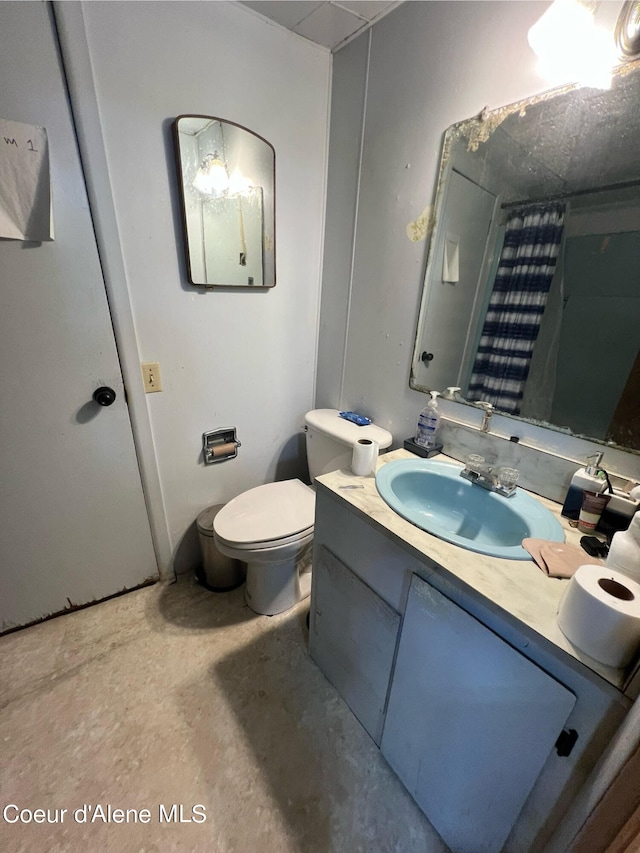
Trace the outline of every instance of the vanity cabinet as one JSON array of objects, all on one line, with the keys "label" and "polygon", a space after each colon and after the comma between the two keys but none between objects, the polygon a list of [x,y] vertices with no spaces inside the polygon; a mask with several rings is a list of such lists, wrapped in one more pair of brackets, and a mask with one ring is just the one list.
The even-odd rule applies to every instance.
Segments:
[{"label": "vanity cabinet", "polygon": [[[466,551],[460,563],[431,559],[432,539],[385,508],[367,477],[349,480],[339,471],[317,483],[310,623],[310,654],[379,747],[392,768],[454,852],[557,853],[549,843],[554,830],[627,713],[631,702],[620,690],[525,624],[518,615],[529,604],[514,597],[515,580],[533,569],[522,563],[504,560],[502,568]],[[566,751],[554,748],[562,731],[578,734]],[[449,548],[459,561],[460,549],[439,543],[441,555]],[[555,609],[547,617],[555,621]]]},{"label": "vanity cabinet", "polygon": [[501,850],[577,699],[573,693],[416,575],[411,581],[381,744],[382,753],[451,850],[496,853]]}]

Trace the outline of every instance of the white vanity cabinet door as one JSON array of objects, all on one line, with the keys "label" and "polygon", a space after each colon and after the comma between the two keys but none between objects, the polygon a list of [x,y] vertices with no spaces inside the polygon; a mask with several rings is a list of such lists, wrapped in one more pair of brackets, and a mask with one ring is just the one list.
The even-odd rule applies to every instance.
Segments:
[{"label": "white vanity cabinet door", "polygon": [[575,703],[576,696],[450,600],[415,575],[412,579],[400,640],[381,746],[382,752],[438,832],[455,853],[482,853],[501,850],[511,829]]},{"label": "white vanity cabinet door", "polygon": [[376,594],[323,545],[316,549],[313,568],[314,586],[312,595],[310,625],[310,653],[312,658],[348,705],[354,714],[375,742],[379,745],[384,717],[384,712],[400,623],[400,615]]}]

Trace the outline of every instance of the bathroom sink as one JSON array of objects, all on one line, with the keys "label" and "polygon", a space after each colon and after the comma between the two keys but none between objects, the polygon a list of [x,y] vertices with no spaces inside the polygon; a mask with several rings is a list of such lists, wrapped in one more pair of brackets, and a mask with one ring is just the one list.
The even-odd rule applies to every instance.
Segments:
[{"label": "bathroom sink", "polygon": [[561,524],[538,500],[519,489],[509,498],[482,488],[460,477],[461,467],[449,463],[426,459],[391,461],[383,465],[376,474],[376,487],[383,500],[398,514],[420,528],[438,537],[463,548],[487,555],[518,560],[532,559],[521,545],[522,540],[529,537],[564,542],[564,534]]}]

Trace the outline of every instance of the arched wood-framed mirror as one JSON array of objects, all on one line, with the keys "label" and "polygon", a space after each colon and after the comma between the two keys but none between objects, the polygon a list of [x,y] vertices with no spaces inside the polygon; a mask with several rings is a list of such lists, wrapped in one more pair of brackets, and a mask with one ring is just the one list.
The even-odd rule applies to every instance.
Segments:
[{"label": "arched wood-framed mirror", "polygon": [[276,282],[275,265],[275,152],[272,145],[256,133],[233,122],[216,117],[196,115],[181,115],[174,122],[173,131],[180,192],[188,275],[191,285],[207,287],[274,287]]}]

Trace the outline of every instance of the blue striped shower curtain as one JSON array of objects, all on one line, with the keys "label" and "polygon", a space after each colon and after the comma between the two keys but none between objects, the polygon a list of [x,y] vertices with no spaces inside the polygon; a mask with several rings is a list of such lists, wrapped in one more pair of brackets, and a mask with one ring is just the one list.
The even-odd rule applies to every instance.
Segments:
[{"label": "blue striped shower curtain", "polygon": [[504,243],[467,394],[469,401],[489,401],[499,410],[518,415],[535,342],[537,338],[561,242],[564,219],[565,204],[555,202],[547,204],[530,206],[513,211],[507,220]]}]

